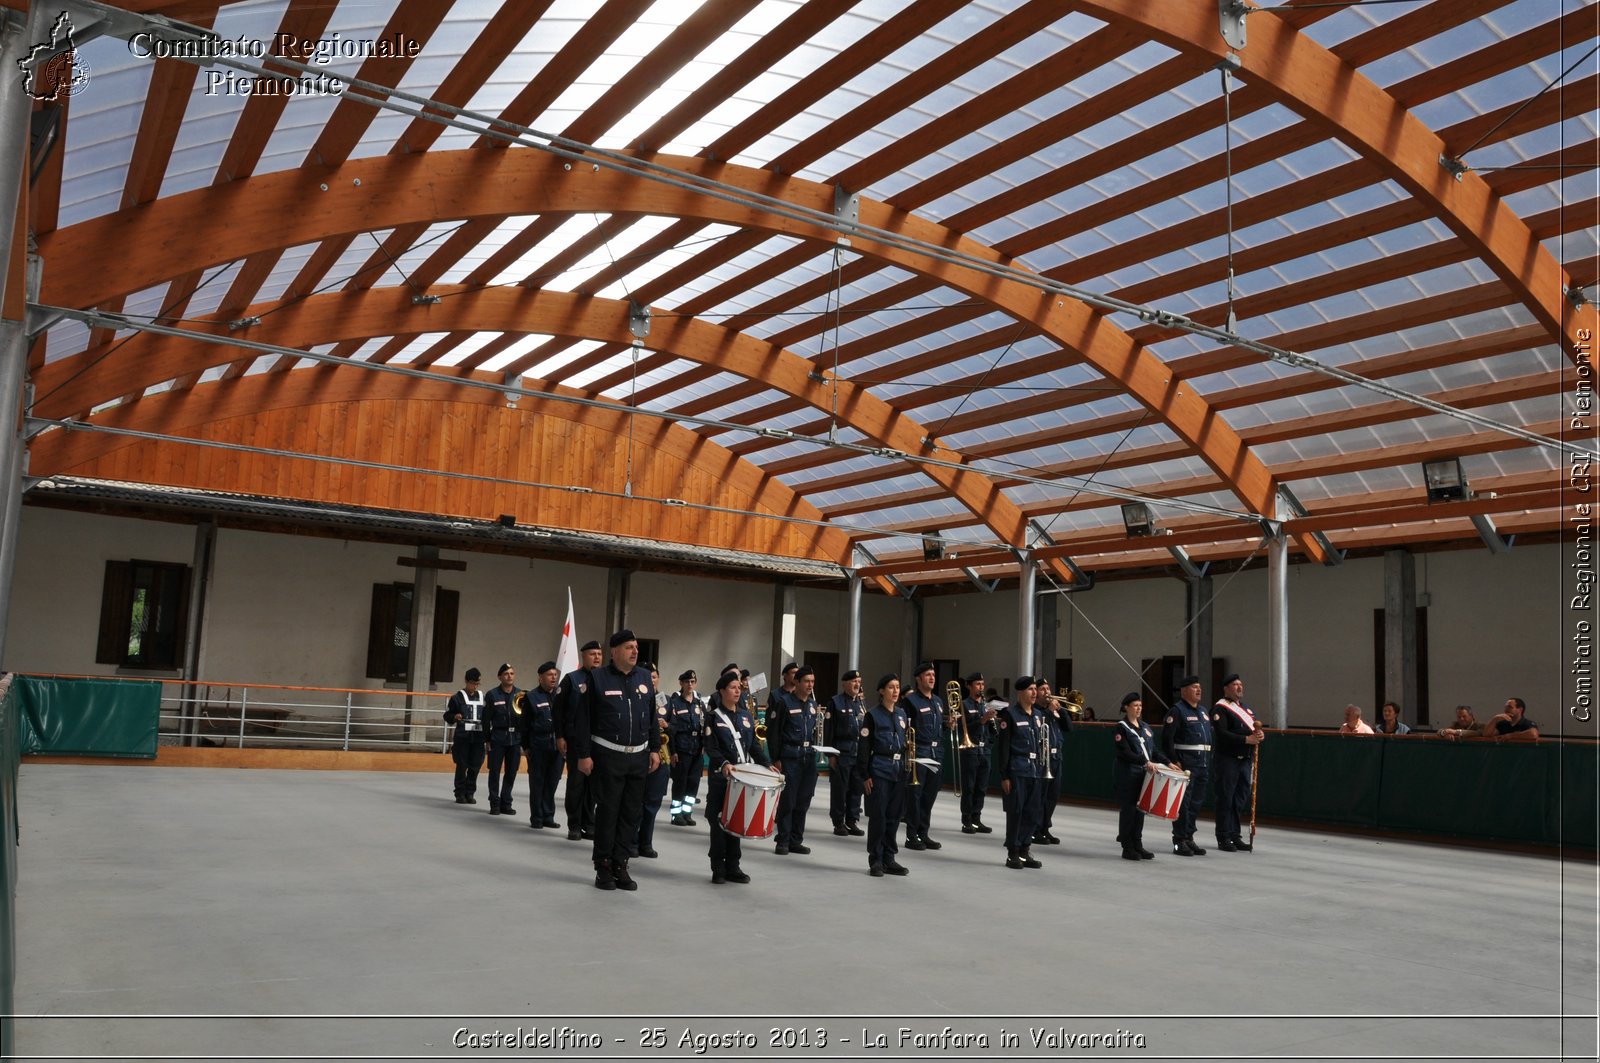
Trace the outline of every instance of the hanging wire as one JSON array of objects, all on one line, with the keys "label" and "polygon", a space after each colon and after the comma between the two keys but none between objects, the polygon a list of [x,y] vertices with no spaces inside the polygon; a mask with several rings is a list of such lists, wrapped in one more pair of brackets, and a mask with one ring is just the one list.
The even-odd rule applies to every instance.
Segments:
[{"label": "hanging wire", "polygon": [[1225,115],[1224,127],[1225,147],[1226,249],[1226,267],[1227,303],[1226,328],[1229,333],[1236,333],[1234,253],[1233,198],[1233,175],[1231,153],[1231,81],[1229,68],[1225,65],[1220,69]]},{"label": "hanging wire", "polygon": [[[829,421],[828,440],[833,441],[837,439],[838,397],[838,386],[839,380],[842,295],[842,249],[836,241],[832,250],[832,265],[833,283],[824,307],[824,321],[828,315],[828,305],[832,303],[833,357],[833,377],[831,383],[831,403]],[[819,337],[819,356],[825,353],[826,329]]]},{"label": "hanging wire", "polygon": [[1458,160],[1463,158],[1518,115],[1547,91],[1564,81],[1566,77],[1600,50],[1600,44],[1595,47],[1561,73],[1555,80],[1550,82],[1512,111],[1477,139],[1473,144],[1456,155]]},{"label": "hanging wire", "polygon": [[1010,338],[976,382],[956,406],[937,425],[930,428],[925,437],[930,442],[939,438],[945,428],[950,422],[966,405],[973,395],[984,388],[984,384],[988,377],[1006,357],[1020,339],[1026,323],[1019,321]]}]

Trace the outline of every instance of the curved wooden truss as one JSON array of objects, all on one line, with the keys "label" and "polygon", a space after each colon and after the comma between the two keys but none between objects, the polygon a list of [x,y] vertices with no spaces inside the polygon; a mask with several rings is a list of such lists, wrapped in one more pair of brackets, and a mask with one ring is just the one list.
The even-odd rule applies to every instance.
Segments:
[{"label": "curved wooden truss", "polygon": [[[31,198],[49,304],[151,313],[207,331],[494,381],[716,421],[690,430],[636,415],[687,469],[722,469],[724,490],[768,511],[856,523],[871,531],[796,528],[782,548],[840,560],[849,541],[887,539],[887,570],[914,581],[904,536],[935,532],[1007,549],[919,569],[934,580],[1030,549],[1066,580],[1065,556],[1105,568],[1150,560],[1100,516],[1115,500],[1071,489],[1084,476],[1153,497],[1190,498],[1269,516],[1281,483],[1310,500],[1312,515],[1287,525],[1305,555],[1324,560],[1323,545],[1474,536],[1472,524],[1397,485],[1423,453],[1478,455],[1474,483],[1547,483],[1555,463],[1513,437],[1473,431],[1307,371],[1269,371],[1254,350],[1197,343],[1163,316],[1112,316],[1058,287],[1092,290],[1215,326],[1236,317],[1240,334],[1544,434],[1566,434],[1573,372],[1592,355],[1594,255],[1562,258],[1563,239],[1583,248],[1600,212],[1561,183],[1597,166],[1592,67],[1574,66],[1560,91],[1540,91],[1596,33],[1592,12],[1557,10],[1538,23],[1507,22],[1504,0],[1439,0],[1398,16],[1286,4],[1250,12],[1244,49],[1223,42],[1214,0],[1028,0],[1002,16],[957,0],[928,0],[863,26],[852,0],[817,0],[763,21],[762,0],[707,5],[676,19],[644,0],[605,0],[586,21],[549,28],[557,44],[496,117],[611,147],[728,189],[733,200],[479,137],[472,147],[420,115],[398,134],[352,97],[331,109],[298,165],[268,151],[294,105],[260,95],[243,104],[208,185],[161,195],[181,166],[174,153],[196,92],[192,67],[159,61],[137,115],[120,202],[59,222],[75,169],[48,165]],[[295,368],[295,360],[97,327],[83,340],[33,352],[38,415],[253,432],[244,396],[304,395],[308,373],[381,403],[407,388],[372,372]],[[554,16],[548,3],[502,5],[423,96],[461,107],[518,64],[518,43]],[[128,477],[160,480],[170,446],[47,433],[34,456],[89,467],[116,458]],[[384,29],[428,44],[453,15],[441,0],[399,0]],[[1542,528],[1561,504],[1544,489],[1500,491],[1480,512]],[[1177,536],[1250,548],[1250,525],[1193,516],[1167,521]],[[291,0],[277,29],[313,39],[327,32],[337,4]],[[1457,58],[1396,79],[1385,61],[1422,43]],[[601,60],[622,72],[589,103],[570,106],[571,89]],[[352,73],[386,86],[416,73],[405,59],[366,60]],[[637,22],[666,17],[641,58],[619,61],[619,42]],[[210,24],[232,4],[124,5]],[[655,313],[638,356],[620,290]],[[880,448],[878,456],[794,442],[830,431]],[[836,213],[860,218],[841,255],[838,229],[786,209]],[[1390,501],[1389,522],[1343,517],[1361,494]],[[1463,114],[1460,93],[1508,99],[1491,111]],[[1224,107],[1216,64],[1237,72]],[[716,58],[712,75],[687,77],[695,58]],[[711,545],[722,532],[706,519],[691,534]],[[938,28],[949,18],[965,26],[954,46]],[[1240,285],[1230,302],[1219,285],[1231,267]],[[723,444],[685,458],[687,438]]]}]

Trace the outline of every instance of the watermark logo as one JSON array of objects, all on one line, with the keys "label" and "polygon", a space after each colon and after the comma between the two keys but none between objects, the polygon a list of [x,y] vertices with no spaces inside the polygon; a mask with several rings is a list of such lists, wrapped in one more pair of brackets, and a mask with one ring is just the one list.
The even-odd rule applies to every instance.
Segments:
[{"label": "watermark logo", "polygon": [[22,72],[24,91],[35,101],[58,102],[81,91],[90,81],[89,66],[77,51],[73,38],[73,27],[69,13],[63,11],[53,23],[49,41],[32,45],[27,56],[17,62]]}]

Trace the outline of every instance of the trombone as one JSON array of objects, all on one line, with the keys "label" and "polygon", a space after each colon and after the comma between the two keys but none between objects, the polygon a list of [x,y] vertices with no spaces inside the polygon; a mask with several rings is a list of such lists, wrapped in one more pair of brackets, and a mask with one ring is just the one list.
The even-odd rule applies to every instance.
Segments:
[{"label": "trombone", "polygon": [[953,793],[957,796],[962,796],[961,781],[961,769],[959,751],[975,748],[975,743],[970,739],[962,703],[961,683],[956,678],[947,682],[945,690],[948,711],[957,717],[960,737],[957,743],[956,731],[952,730],[950,738],[953,749],[958,755],[954,758],[956,769],[953,776]]},{"label": "trombone", "polygon": [[1075,689],[1069,689],[1062,695],[1053,694],[1049,695],[1049,699],[1057,704],[1058,708],[1067,712],[1070,717],[1077,719],[1082,715],[1086,702],[1086,698],[1082,691]]},{"label": "trombone", "polygon": [[908,715],[905,753],[907,769],[910,775],[909,786],[915,787],[920,785],[918,775],[916,757],[916,728]]}]

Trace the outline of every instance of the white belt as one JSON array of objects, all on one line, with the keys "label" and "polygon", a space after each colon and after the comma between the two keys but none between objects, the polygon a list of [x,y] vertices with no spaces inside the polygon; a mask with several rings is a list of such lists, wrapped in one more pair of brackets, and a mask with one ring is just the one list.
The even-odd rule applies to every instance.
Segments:
[{"label": "white belt", "polygon": [[590,736],[593,743],[608,749],[622,753],[629,754],[644,752],[649,748],[647,744],[642,744],[627,746],[595,736]]},{"label": "white belt", "polygon": [[1176,744],[1173,748],[1183,751],[1210,751],[1212,746],[1208,745]]},{"label": "white belt", "polygon": [[471,731],[477,731],[481,729],[481,723],[474,721],[463,721],[461,724],[464,730]]}]

